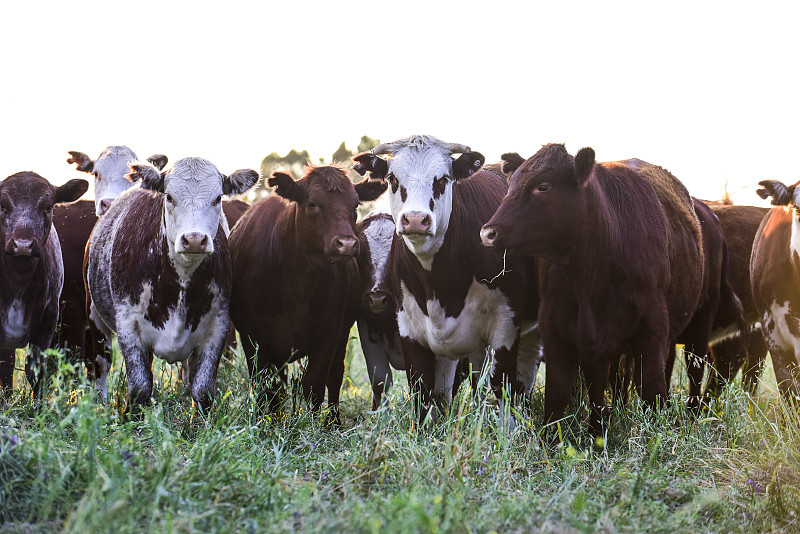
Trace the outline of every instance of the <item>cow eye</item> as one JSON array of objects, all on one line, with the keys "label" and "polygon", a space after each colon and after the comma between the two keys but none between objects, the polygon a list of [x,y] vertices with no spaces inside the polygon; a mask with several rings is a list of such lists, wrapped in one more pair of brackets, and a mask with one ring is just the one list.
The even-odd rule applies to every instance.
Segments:
[{"label": "cow eye", "polygon": [[387,180],[392,187],[395,188],[397,187],[397,179],[393,173],[389,173],[387,176]]},{"label": "cow eye", "polygon": [[222,199],[222,197],[221,195],[217,197],[212,204],[214,206],[219,205]]},{"label": "cow eye", "polygon": [[45,209],[46,212],[48,213],[52,212],[53,208],[53,205],[48,205]]},{"label": "cow eye", "polygon": [[174,205],[176,205],[177,204],[171,194],[167,194],[166,197],[168,202]]},{"label": "cow eye", "polygon": [[315,203],[311,201],[309,201],[308,205],[309,209],[317,209],[318,207],[319,206]]},{"label": "cow eye", "polygon": [[536,188],[536,192],[545,192],[550,191],[551,187],[549,183],[543,182],[545,183],[538,184],[540,185]]}]

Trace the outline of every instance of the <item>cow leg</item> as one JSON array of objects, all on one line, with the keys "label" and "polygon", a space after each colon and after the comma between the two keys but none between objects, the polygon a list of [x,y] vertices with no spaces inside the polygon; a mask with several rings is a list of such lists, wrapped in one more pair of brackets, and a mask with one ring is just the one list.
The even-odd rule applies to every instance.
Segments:
[{"label": "cow leg", "polygon": [[503,389],[507,387],[508,391],[508,397],[513,400],[518,390],[518,365],[517,358],[520,341],[518,335],[510,349],[502,347],[495,350],[495,363],[494,370],[492,374],[492,385],[495,393],[498,399],[504,399]]},{"label": "cow leg", "polygon": [[368,324],[364,321],[358,321],[358,330],[361,345],[373,394],[372,410],[376,410],[380,406],[383,393],[392,386],[392,373],[389,364],[389,358],[379,343],[373,342],[370,338],[371,332]]},{"label": "cow leg", "polygon": [[0,388],[5,388],[9,390],[13,389],[13,376],[15,364],[15,349],[2,349],[0,352]]},{"label": "cow leg", "polygon": [[91,355],[93,357],[94,367],[95,388],[104,403],[107,401],[107,379],[108,373],[111,367],[112,355],[112,347],[113,333],[97,314],[93,306],[90,301],[88,308],[89,310],[89,329],[88,327],[90,348],[85,354],[87,358]]},{"label": "cow leg", "polygon": [[412,399],[420,421],[424,421],[431,403],[433,389],[435,381],[435,356],[431,350],[408,338],[401,337],[401,345],[405,362],[406,372],[412,395]]},{"label": "cow leg", "polygon": [[684,339],[685,349],[684,351],[686,362],[687,373],[689,381],[689,396],[687,405],[691,409],[697,408],[700,403],[702,383],[705,372],[706,363],[708,360],[708,342],[711,329],[711,324],[713,320],[713,313],[706,317],[701,317],[699,321],[691,323],[689,333]]},{"label": "cow leg", "polygon": [[86,334],[85,315],[84,307],[73,302],[65,302],[61,314],[61,320],[59,341],[59,345],[72,356],[72,360],[83,362],[89,373],[93,373],[93,363],[84,350]]},{"label": "cow leg", "polygon": [[631,353],[636,355],[637,363],[634,368],[634,379],[640,380],[639,392],[642,399],[651,407],[655,405],[661,400],[667,400],[667,387],[665,375],[665,356],[669,344],[665,335],[657,332],[651,332],[644,335],[633,346]]},{"label": "cow leg", "polygon": [[[575,351],[566,350],[558,345],[549,343],[544,339],[544,351],[546,355],[544,424],[548,424],[556,422],[563,418],[572,395],[577,377],[578,361]],[[555,427],[550,427],[547,433],[548,441],[554,442],[558,435]]]},{"label": "cow leg", "polygon": [[128,333],[118,333],[118,340],[124,360],[128,382],[129,398],[127,411],[135,413],[139,411],[149,402],[152,395],[153,385],[152,362],[152,354],[142,346],[141,341],[136,337]]},{"label": "cow leg", "polygon": [[742,384],[745,390],[752,395],[756,393],[758,382],[762,373],[766,359],[766,355],[768,350],[767,344],[760,329],[753,329],[747,336],[747,357],[745,361],[742,373]]},{"label": "cow leg", "polygon": [[541,342],[538,330],[533,330],[524,335],[520,339],[517,360],[517,377],[519,389],[523,394],[528,395],[531,393],[535,384],[537,373],[543,357],[541,347]]},{"label": "cow leg", "polygon": [[769,349],[772,360],[777,383],[780,391],[784,399],[795,403],[800,403],[800,373],[794,351],[771,343]]},{"label": "cow leg", "polygon": [[607,388],[608,381],[609,365],[601,363],[605,361],[594,358],[583,361],[583,369],[588,391],[591,408],[589,427],[590,432],[593,437],[605,437],[605,429],[607,428],[610,411],[605,399],[605,392]]},{"label": "cow leg", "polygon": [[341,425],[341,421],[339,415],[339,407],[341,390],[345,368],[345,360],[347,347],[347,343],[349,338],[349,330],[342,335],[333,358],[328,374],[326,385],[328,396],[328,403],[329,413],[327,423],[337,425]]},{"label": "cow leg", "polygon": [[435,362],[433,396],[436,404],[442,414],[446,414],[452,401],[454,379],[459,362],[443,356],[435,355]]},{"label": "cow leg", "polygon": [[286,365],[280,367],[270,362],[278,360],[272,358],[264,351],[260,351],[258,343],[244,332],[240,332],[240,337],[251,381],[256,387],[257,392],[256,405],[260,407],[267,407],[269,413],[278,413],[282,407],[285,399],[288,385]]}]

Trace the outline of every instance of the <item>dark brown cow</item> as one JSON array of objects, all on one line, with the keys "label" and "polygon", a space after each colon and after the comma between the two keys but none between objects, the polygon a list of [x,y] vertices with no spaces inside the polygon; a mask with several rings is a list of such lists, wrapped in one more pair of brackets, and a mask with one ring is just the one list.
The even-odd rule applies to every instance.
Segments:
[{"label": "dark brown cow", "polygon": [[[502,403],[501,387],[508,384],[511,395],[530,392],[540,357],[538,339],[530,331],[535,323],[538,300],[535,263],[526,264],[524,258],[494,253],[481,246],[479,232],[481,225],[489,219],[508,188],[504,178],[492,170],[481,170],[484,157],[463,145],[444,142],[431,136],[412,136],[380,147],[355,157],[357,171],[388,180],[391,187],[390,200],[396,235],[392,264],[393,293],[397,298],[397,319],[409,382],[421,403],[420,416],[426,415],[432,399],[445,408],[450,402],[459,361],[467,357],[477,370],[487,362],[487,352],[494,352],[492,384]],[[379,154],[389,154],[389,159],[379,158]],[[455,153],[462,154],[456,160],[451,155]]]},{"label": "dark brown cow", "polygon": [[785,399],[800,402],[800,300],[800,206],[800,182],[787,186],[780,182],[771,180],[758,183],[764,188],[757,191],[762,198],[772,197],[772,204],[776,206],[770,210],[761,223],[754,240],[750,266],[750,278],[755,305],[760,315],[761,327],[768,345],[778,386]]},{"label": "dark brown cow", "polygon": [[0,387],[12,387],[15,350],[30,344],[30,353],[26,363],[26,376],[37,394],[42,394],[45,380],[40,380],[43,362],[41,349],[48,347],[52,339],[59,313],[59,298],[63,287],[64,274],[61,250],[52,222],[54,204],[77,200],[88,188],[87,180],[72,180],[57,188],[34,172],[19,172],[0,182],[0,241],[4,249],[0,257]]},{"label": "dark brown cow", "polygon": [[703,250],[700,229],[689,194],[680,182],[664,169],[638,160],[595,164],[594,150],[582,148],[574,158],[559,144],[549,144],[519,166],[511,177],[509,191],[498,210],[480,232],[485,245],[502,249],[507,248],[541,258],[540,285],[540,329],[546,362],[545,422],[561,420],[571,396],[580,366],[587,382],[592,408],[590,428],[594,435],[601,435],[608,410],[605,399],[609,368],[624,354],[634,358],[634,376],[643,399],[651,405],[666,397],[665,358],[673,340],[685,330],[697,306],[702,283]]},{"label": "dark brown cow", "polygon": [[[760,224],[769,209],[764,207],[731,205],[709,202],[709,206],[718,217],[727,243],[729,268],[727,277],[735,296],[721,299],[711,344],[712,368],[707,387],[707,394],[718,395],[724,383],[733,379],[740,368],[742,369],[742,386],[753,395],[756,391],[760,374],[767,354],[767,346],[759,325],[760,317],[753,301],[750,278],[750,258],[754,239]],[[739,314],[743,314],[745,327],[739,323]]]},{"label": "dark brown cow", "polygon": [[[150,164],[136,163],[131,165],[132,173],[142,180],[141,188],[128,190],[113,202],[104,216],[98,220],[87,247],[86,282],[90,297],[90,317],[107,339],[115,332],[124,358],[129,388],[129,409],[138,407],[149,400],[153,388],[152,365],[153,354],[171,363],[184,362],[184,380],[197,407],[205,411],[212,402],[218,363],[230,325],[228,310],[231,290],[231,259],[223,224],[222,195],[240,194],[256,183],[259,174],[252,170],[239,170],[226,177],[209,161],[199,158],[183,158],[164,173]],[[98,377],[100,389],[104,390],[105,374]]]},{"label": "dark brown cow", "polygon": [[278,409],[285,390],[287,374],[286,364],[307,355],[308,361],[303,381],[303,394],[316,409],[322,405],[327,385],[329,406],[335,419],[342,378],[346,336],[342,336],[345,312],[358,284],[355,258],[359,249],[355,231],[356,208],[360,202],[375,200],[387,187],[380,181],[363,181],[354,187],[343,168],[326,166],[311,168],[304,178],[296,182],[287,174],[276,171],[268,181],[278,194],[260,200],[248,210],[233,230],[230,239],[233,263],[232,322],[239,332],[252,379],[264,374],[277,373],[281,384],[268,383],[262,393],[272,410]]}]

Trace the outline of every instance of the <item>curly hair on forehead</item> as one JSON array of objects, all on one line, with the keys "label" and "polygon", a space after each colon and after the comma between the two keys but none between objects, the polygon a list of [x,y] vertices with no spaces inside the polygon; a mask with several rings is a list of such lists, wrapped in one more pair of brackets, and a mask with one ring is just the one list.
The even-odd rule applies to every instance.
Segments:
[{"label": "curly hair on forehead", "polygon": [[326,166],[313,166],[307,167],[307,171],[304,178],[311,182],[320,182],[325,184],[327,191],[333,191],[344,192],[347,190],[347,186],[352,184],[347,174],[347,170],[338,165],[328,165]]}]

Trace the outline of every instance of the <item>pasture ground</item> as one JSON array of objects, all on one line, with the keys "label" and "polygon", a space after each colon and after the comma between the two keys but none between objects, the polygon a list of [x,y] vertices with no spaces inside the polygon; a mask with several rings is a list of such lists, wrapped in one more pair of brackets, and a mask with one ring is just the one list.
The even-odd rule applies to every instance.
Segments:
[{"label": "pasture ground", "polygon": [[588,410],[584,398],[576,395],[569,417],[562,422],[563,444],[548,448],[541,441],[542,389],[534,394],[529,413],[515,414],[516,425],[500,424],[493,395],[479,403],[462,387],[447,418],[421,429],[413,419],[404,374],[396,373],[397,382],[384,409],[370,412],[370,392],[358,343],[352,339],[343,394],[341,428],[327,428],[324,418],[298,406],[288,418],[266,417],[256,410],[242,354],[221,362],[216,403],[205,421],[195,414],[174,368],[156,360],[154,402],[140,421],[125,423],[121,415],[128,392],[118,353],[110,380],[109,404],[97,403],[90,383],[55,351],[49,357],[59,362],[49,395],[34,403],[19,371],[15,391],[0,402],[0,532],[395,532],[800,532],[800,427],[797,413],[779,401],[769,367],[756,398],[751,399],[735,384],[697,418],[688,414],[681,396],[683,380],[674,380],[673,403],[660,411],[644,411],[635,397],[625,409],[615,408],[606,447],[594,447],[582,428]]}]

